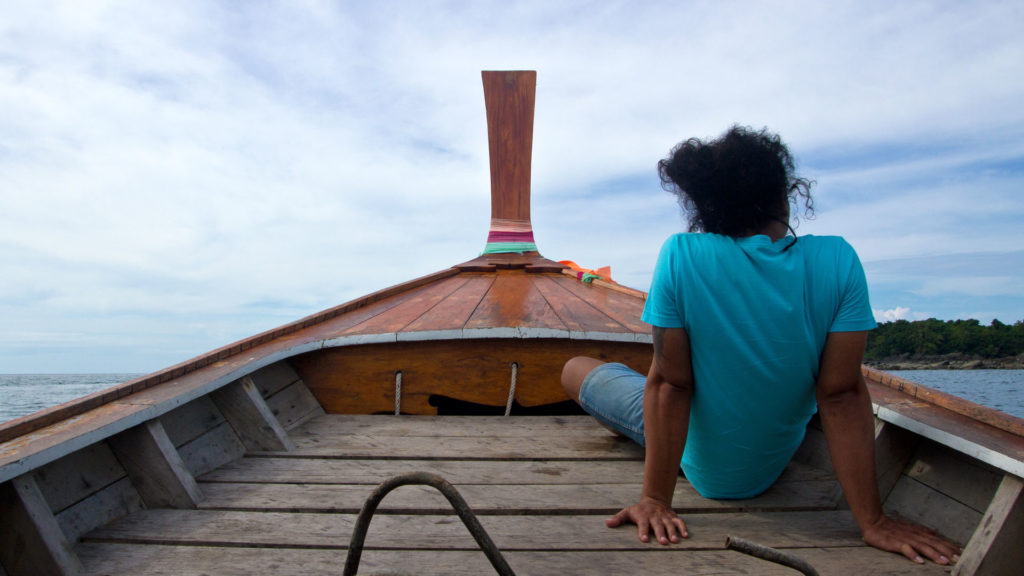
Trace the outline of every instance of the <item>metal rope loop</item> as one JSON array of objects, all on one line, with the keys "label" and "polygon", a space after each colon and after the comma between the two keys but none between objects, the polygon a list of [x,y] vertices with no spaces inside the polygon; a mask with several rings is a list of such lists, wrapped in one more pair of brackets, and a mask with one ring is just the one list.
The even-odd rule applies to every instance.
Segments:
[{"label": "metal rope loop", "polygon": [[516,576],[513,571],[466,502],[452,485],[440,476],[425,472],[413,472],[395,476],[381,483],[367,499],[361,510],[354,528],[344,569],[343,576],[356,576],[366,535],[370,521],[377,507],[386,494],[400,486],[412,484],[427,485],[437,489],[445,496],[500,576]]}]

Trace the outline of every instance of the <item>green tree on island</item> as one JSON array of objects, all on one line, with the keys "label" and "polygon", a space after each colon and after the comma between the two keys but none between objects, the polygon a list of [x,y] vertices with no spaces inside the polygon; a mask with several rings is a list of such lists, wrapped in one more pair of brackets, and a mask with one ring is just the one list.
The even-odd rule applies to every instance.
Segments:
[{"label": "green tree on island", "polygon": [[976,319],[943,321],[930,318],[917,321],[898,320],[879,324],[869,335],[865,359],[876,360],[901,356],[935,356],[951,354],[959,354],[986,359],[1006,358],[1024,354],[1024,319],[1011,325],[1005,324],[995,319],[986,327]]}]

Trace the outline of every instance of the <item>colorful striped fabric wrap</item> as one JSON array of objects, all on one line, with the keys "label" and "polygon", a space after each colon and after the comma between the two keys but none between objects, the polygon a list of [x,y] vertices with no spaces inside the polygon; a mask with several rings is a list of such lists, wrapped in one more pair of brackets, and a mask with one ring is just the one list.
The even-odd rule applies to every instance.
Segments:
[{"label": "colorful striped fabric wrap", "polygon": [[536,252],[537,250],[530,221],[526,220],[515,220],[492,218],[487,243],[482,254],[513,253]]}]

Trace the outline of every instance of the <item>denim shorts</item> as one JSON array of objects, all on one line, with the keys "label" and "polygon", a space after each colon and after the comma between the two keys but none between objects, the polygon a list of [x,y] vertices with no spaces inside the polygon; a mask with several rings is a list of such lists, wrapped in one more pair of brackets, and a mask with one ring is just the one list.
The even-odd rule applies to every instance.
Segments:
[{"label": "denim shorts", "polygon": [[643,400],[646,377],[622,364],[616,363],[606,363],[592,370],[583,380],[579,394],[580,403],[583,408],[602,423],[628,437],[642,446],[645,444],[644,436]]}]

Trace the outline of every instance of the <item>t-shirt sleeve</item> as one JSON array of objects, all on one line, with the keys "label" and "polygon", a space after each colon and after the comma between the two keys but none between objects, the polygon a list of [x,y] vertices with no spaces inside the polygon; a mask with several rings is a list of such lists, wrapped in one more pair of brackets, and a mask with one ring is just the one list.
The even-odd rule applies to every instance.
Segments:
[{"label": "t-shirt sleeve", "polygon": [[829,331],[834,332],[844,332],[870,330],[876,327],[870,303],[866,277],[861,263],[854,249],[848,243],[842,242],[842,261],[846,266],[846,280],[838,310]]},{"label": "t-shirt sleeve", "polygon": [[663,328],[679,328],[684,326],[682,303],[678,302],[676,261],[679,256],[678,252],[674,249],[675,237],[671,237],[663,244],[654,270],[651,287],[643,310],[642,319],[646,323]]}]

